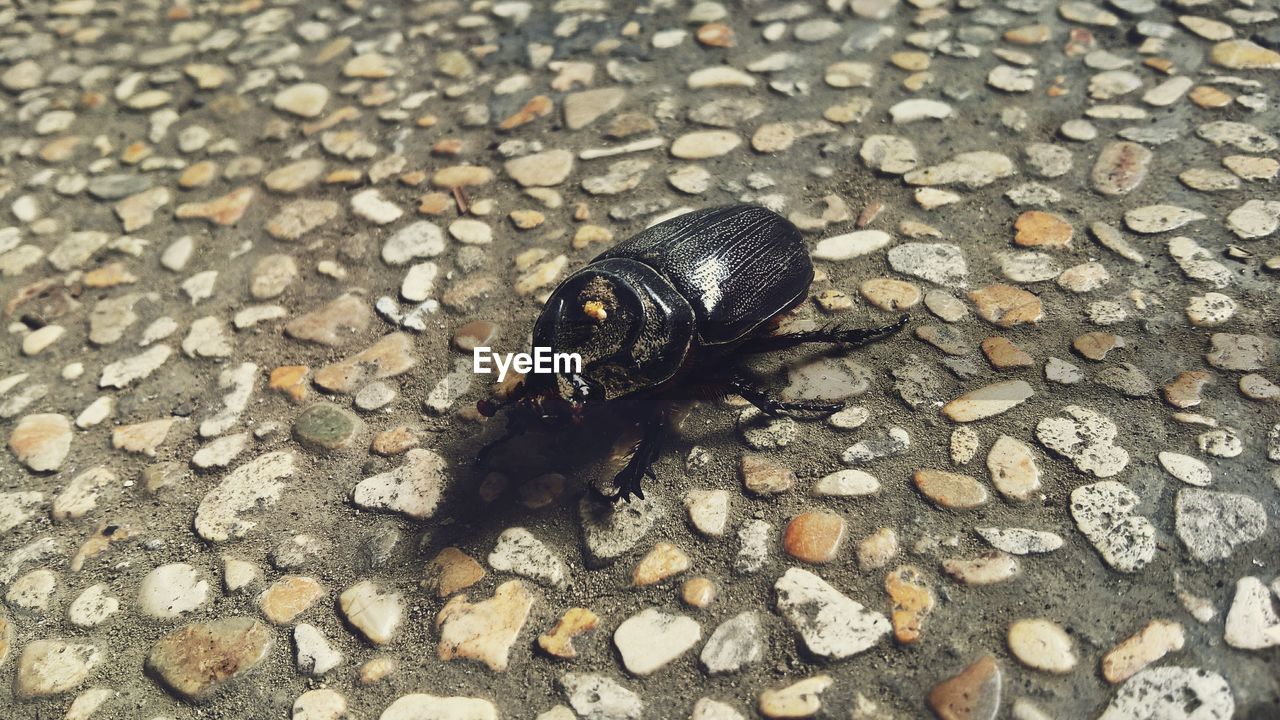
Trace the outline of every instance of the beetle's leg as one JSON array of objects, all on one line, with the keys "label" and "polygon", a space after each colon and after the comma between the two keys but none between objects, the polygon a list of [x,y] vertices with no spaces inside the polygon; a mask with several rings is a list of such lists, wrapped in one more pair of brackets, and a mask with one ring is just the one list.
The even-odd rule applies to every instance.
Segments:
[{"label": "beetle's leg", "polygon": [[859,346],[871,343],[893,334],[902,329],[910,317],[904,314],[895,323],[875,328],[859,328],[832,324],[820,329],[765,336],[749,339],[738,348],[739,352],[748,353],[759,353],[783,350],[803,344],[812,343],[832,343]]},{"label": "beetle's leg", "polygon": [[486,444],[477,452],[474,462],[474,467],[481,467],[495,448],[523,434],[528,430],[529,424],[524,417],[517,415],[508,415],[504,434],[498,438]]},{"label": "beetle's leg", "polygon": [[612,495],[601,495],[606,499],[613,501],[627,500],[633,495],[640,500],[644,500],[643,483],[645,476],[657,480],[652,468],[660,453],[665,423],[664,413],[656,408],[649,413],[643,424],[641,439],[637,443],[627,464],[613,479],[617,492]]},{"label": "beetle's leg", "polygon": [[772,417],[778,417],[784,415],[792,415],[826,417],[846,407],[844,402],[805,401],[785,401],[772,397],[756,383],[740,375],[735,375],[727,380],[728,388],[748,401],[766,415]]}]

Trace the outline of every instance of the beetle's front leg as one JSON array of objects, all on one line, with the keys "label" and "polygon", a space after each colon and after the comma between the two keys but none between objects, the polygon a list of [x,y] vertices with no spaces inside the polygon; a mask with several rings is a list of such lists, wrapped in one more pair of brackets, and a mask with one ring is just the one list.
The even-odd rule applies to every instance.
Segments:
[{"label": "beetle's front leg", "polygon": [[614,486],[618,489],[612,496],[600,493],[603,498],[613,501],[627,500],[633,495],[640,500],[644,500],[643,481],[646,476],[656,481],[652,466],[660,454],[666,421],[665,413],[661,407],[655,405],[650,407],[642,425],[642,436],[635,446],[627,465],[614,477]]},{"label": "beetle's front leg", "polygon": [[747,400],[767,416],[774,417],[790,415],[825,417],[845,408],[844,402],[804,401],[784,401],[771,396],[756,383],[739,374],[728,378],[727,385],[730,390]]}]

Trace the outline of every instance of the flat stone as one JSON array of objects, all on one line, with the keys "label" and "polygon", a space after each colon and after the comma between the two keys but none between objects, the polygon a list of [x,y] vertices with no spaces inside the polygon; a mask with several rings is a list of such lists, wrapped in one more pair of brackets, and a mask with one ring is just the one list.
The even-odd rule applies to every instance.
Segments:
[{"label": "flat stone", "polygon": [[990,363],[997,369],[1009,369],[1025,367],[1032,367],[1036,365],[1035,359],[1031,355],[1008,339],[1000,336],[990,336],[982,341],[981,348]]},{"label": "flat stone", "polygon": [[440,611],[435,621],[440,634],[438,657],[444,662],[458,657],[480,661],[494,671],[501,672],[507,670],[509,651],[525,622],[534,600],[520,580],[511,580],[497,587],[493,597],[476,603],[468,602],[466,595],[455,596]]},{"label": "flat stone", "polygon": [[20,698],[35,698],[59,695],[74,689],[83,683],[103,659],[103,652],[95,645],[58,639],[40,639],[28,642],[19,660],[14,685],[14,694]]},{"label": "flat stone", "polygon": [[808,571],[794,567],[787,570],[774,586],[776,594],[776,609],[796,632],[807,651],[817,657],[827,660],[836,660],[848,657],[870,649],[892,628],[885,615],[867,609],[857,602],[842,594],[818,576]]},{"label": "flat stone", "polygon": [[170,620],[197,609],[205,603],[208,597],[209,584],[200,577],[199,572],[193,566],[183,563],[172,563],[155,568],[145,576],[139,586],[138,597],[138,606],[142,612],[157,619]]},{"label": "flat stone", "polygon": [[971,664],[955,675],[940,682],[932,688],[926,699],[927,704],[940,720],[996,720],[1001,705],[1002,671],[993,656],[986,655]]},{"label": "flat stone", "polygon": [[722,156],[730,152],[741,144],[742,140],[740,136],[729,130],[709,130],[688,133],[675,139],[671,146],[671,154],[677,158],[691,160],[705,159]]},{"label": "flat stone", "polygon": [[1280,341],[1270,338],[1251,335],[1244,335],[1225,333],[1215,333],[1210,336],[1211,346],[1205,357],[1208,363],[1216,368],[1234,371],[1252,371],[1265,370],[1280,357]]},{"label": "flat stone", "polygon": [[698,623],[689,617],[665,613],[654,608],[648,608],[624,620],[614,633],[614,643],[620,653],[624,667],[634,675],[642,677],[653,674],[686,652],[701,640],[701,629]]},{"label": "flat stone", "polygon": [[1208,283],[1219,289],[1224,288],[1232,283],[1233,273],[1221,263],[1213,259],[1213,255],[1194,241],[1184,237],[1177,237],[1170,240],[1167,247],[1170,255],[1188,277]]},{"label": "flat stone", "polygon": [[741,458],[740,473],[745,489],[750,493],[761,496],[776,495],[787,491],[794,487],[796,480],[795,474],[791,469],[777,463],[763,455],[746,454]]},{"label": "flat stone", "polygon": [[389,225],[403,216],[404,212],[397,204],[385,198],[377,188],[369,188],[351,196],[350,203],[353,214],[376,225]]},{"label": "flat stone", "polygon": [[624,687],[614,680],[605,676],[583,673],[566,673],[557,680],[574,711],[582,718],[597,718],[601,720],[640,720],[644,707],[640,696]]},{"label": "flat stone", "polygon": [[691,564],[689,557],[676,545],[665,542],[658,542],[640,561],[632,571],[632,586],[637,587],[651,585],[684,572],[690,568]]},{"label": "flat stone", "polygon": [[781,688],[764,690],[760,695],[757,706],[761,714],[771,719],[812,717],[822,709],[820,695],[833,684],[834,680],[828,675],[818,675],[791,684]]},{"label": "flat stone", "polygon": [[995,383],[969,392],[951,401],[942,407],[942,413],[955,422],[973,422],[1004,413],[1029,399],[1035,393],[1026,381],[1014,380]]},{"label": "flat stone", "polygon": [[1222,676],[1215,672],[1199,668],[1171,666],[1145,669],[1135,675],[1123,684],[1098,720],[1227,720],[1234,716],[1235,704],[1230,686]]},{"label": "flat stone", "polygon": [[1208,563],[1226,559],[1231,556],[1237,546],[1258,539],[1267,529],[1267,517],[1262,505],[1252,498],[1242,494],[1212,491],[1193,488],[1184,488],[1178,492],[1175,504],[1175,528],[1191,555],[1200,561]]},{"label": "flat stone", "polygon": [[913,644],[919,642],[925,621],[933,611],[936,601],[927,581],[919,569],[909,565],[900,567],[886,575],[885,588],[892,601],[891,621],[894,629],[895,639],[902,644]]},{"label": "flat stone", "polygon": [[269,508],[277,502],[284,488],[283,479],[292,475],[294,470],[294,455],[285,451],[274,451],[263,455],[236,468],[202,499],[196,511],[194,524],[198,535],[211,542],[221,542],[242,537],[257,524],[241,516],[249,511]]},{"label": "flat stone", "polygon": [[1135,232],[1150,234],[1166,232],[1206,218],[1204,214],[1198,211],[1174,205],[1149,205],[1126,211],[1124,218],[1126,226]]},{"label": "flat stone", "polygon": [[932,187],[936,186],[959,185],[968,189],[977,189],[989,185],[997,180],[1011,176],[1017,172],[1012,160],[1003,154],[989,151],[959,153],[951,160],[932,166],[907,172],[903,178],[909,185]]},{"label": "flat stone", "polygon": [[73,438],[70,419],[62,415],[49,413],[22,416],[9,434],[8,446],[18,460],[35,472],[53,471],[59,469],[70,450]]},{"label": "flat stone", "polygon": [[504,166],[507,173],[522,187],[550,187],[563,183],[572,171],[574,163],[573,152],[556,149],[528,155],[507,161]]},{"label": "flat stone", "polygon": [[984,487],[974,478],[964,475],[936,469],[921,469],[914,472],[914,481],[918,490],[937,506],[950,509],[971,509],[987,504],[989,495]]},{"label": "flat stone", "polygon": [[1147,177],[1153,155],[1150,150],[1136,143],[1122,141],[1110,143],[1103,148],[1093,166],[1090,177],[1094,190],[1104,195],[1113,196],[1125,195],[1138,188]]},{"label": "flat stone", "polygon": [[1174,621],[1157,619],[1149,622],[1138,632],[1115,646],[1103,657],[1101,665],[1103,676],[1109,682],[1114,684],[1123,682],[1153,663],[1158,661],[1170,653],[1182,650],[1185,642],[1185,633],[1182,625]]},{"label": "flat stone", "polygon": [[1135,572],[1148,564],[1154,556],[1156,548],[1154,526],[1144,517],[1132,513],[1140,501],[1135,493],[1115,481],[1104,481],[1091,485],[1081,486],[1072,491],[1070,508],[1077,525],[1111,567],[1121,572]]},{"label": "flat stone", "polygon": [[886,255],[889,265],[894,271],[940,285],[955,288],[964,288],[967,281],[967,268],[963,252],[958,246],[944,243],[902,243],[891,248]]},{"label": "flat stone", "polygon": [[395,512],[420,520],[431,517],[438,507],[447,478],[447,467],[443,458],[434,452],[423,448],[412,448],[405,455],[405,462],[398,468],[366,478],[356,485],[352,492],[352,501],[362,508]]},{"label": "flat stone", "polygon": [[305,576],[284,576],[267,588],[258,598],[258,605],[268,620],[276,625],[287,625],[309,609],[327,594],[319,580]]},{"label": "flat stone", "polygon": [[538,645],[545,652],[555,657],[566,659],[577,657],[577,651],[572,643],[573,639],[597,628],[599,623],[599,617],[587,608],[574,607],[567,610],[550,631],[538,636]]},{"label": "flat stone", "polygon": [[179,205],[175,210],[175,217],[182,219],[202,219],[219,226],[233,225],[242,218],[249,205],[257,194],[253,187],[240,187],[221,197],[206,202],[186,203]]},{"label": "flat stone", "polygon": [[724,490],[708,490],[696,489],[688,492],[683,500],[690,522],[697,531],[707,537],[723,537],[729,518],[729,493]]},{"label": "flat stone", "polygon": [[315,230],[329,225],[340,214],[340,206],[335,201],[308,199],[299,199],[286,204],[266,222],[265,230],[274,238],[287,241],[295,241]]},{"label": "flat stone", "polygon": [[564,563],[549,547],[522,526],[505,529],[500,535],[494,549],[488,556],[488,563],[493,569],[503,572],[511,572],[544,585],[560,588],[566,587],[568,583],[568,570]]},{"label": "flat stone", "polygon": [[892,237],[889,233],[878,230],[863,230],[830,237],[819,241],[812,252],[812,257],[817,260],[842,261],[869,254],[886,246],[892,241]]},{"label": "flat stone", "polygon": [[348,446],[363,426],[362,421],[352,412],[328,402],[317,402],[304,409],[294,421],[293,434],[300,443],[316,450],[339,450]]},{"label": "flat stone", "polygon": [[845,449],[840,456],[841,462],[850,465],[865,464],[883,458],[901,454],[910,448],[910,437],[905,429],[894,426],[876,429],[864,439]]},{"label": "flat stone", "polygon": [[498,720],[499,716],[497,709],[488,699],[456,696],[452,697],[441,697],[423,693],[415,693],[400,697],[389,705],[379,716],[379,720]]},{"label": "flat stone", "polygon": [[870,135],[863,143],[859,151],[861,159],[870,169],[889,174],[900,175],[914,170],[919,164],[919,157],[917,149],[910,139],[892,135]]},{"label": "flat stone", "polygon": [[1280,52],[1263,47],[1249,40],[1241,39],[1232,39],[1216,43],[1210,50],[1209,56],[1212,63],[1231,69],[1254,70],[1280,70]]},{"label": "flat stone", "polygon": [[980,316],[989,322],[1007,328],[1023,324],[1036,324],[1043,316],[1043,307],[1038,297],[1022,289],[1002,284],[995,284],[970,292],[969,297],[976,307]]},{"label": "flat stone", "polygon": [[1073,228],[1065,218],[1058,214],[1036,210],[1022,213],[1015,222],[1015,244],[1024,247],[1033,247],[1060,250],[1070,249],[1073,235]]},{"label": "flat stone", "polygon": [[974,530],[995,549],[1014,555],[1040,554],[1055,551],[1063,546],[1063,538],[1051,532],[1033,530],[1025,528],[1012,528],[978,527]]},{"label": "flat stone", "polygon": [[890,528],[881,528],[864,538],[859,544],[857,551],[858,567],[864,571],[874,570],[884,567],[898,554],[899,546],[896,532]]},{"label": "flat stone", "polygon": [[1087,408],[1072,405],[1064,407],[1061,416],[1044,418],[1037,424],[1036,437],[1047,448],[1055,453],[1071,460],[1080,471],[1100,478],[1111,477],[1119,473],[1129,464],[1129,454],[1125,449],[1114,444],[1117,428],[1109,418]]},{"label": "flat stone", "polygon": [[339,608],[346,619],[363,637],[376,646],[387,644],[394,638],[404,617],[403,599],[397,592],[385,590],[370,580],[362,580],[344,590],[339,596]]},{"label": "flat stone", "polygon": [[942,570],[952,578],[965,585],[979,587],[1000,584],[1019,576],[1021,568],[1016,558],[1001,551],[993,551],[973,558],[945,558],[942,563]]},{"label": "flat stone", "polygon": [[289,322],[285,327],[286,334],[295,339],[333,347],[345,344],[368,327],[373,315],[364,300],[352,294],[343,294],[316,310],[297,317]]},{"label": "flat stone", "polygon": [[1049,620],[1037,618],[1017,620],[1009,626],[1007,639],[1010,650],[1017,659],[1028,667],[1052,673],[1061,674],[1070,672],[1077,663],[1071,638],[1059,625]]},{"label": "flat stone", "polygon": [[1274,611],[1271,597],[1262,581],[1255,577],[1244,577],[1237,580],[1235,593],[1225,623],[1224,638],[1228,645],[1245,650],[1260,650],[1280,645],[1280,619]]},{"label": "flat stone", "polygon": [[598,567],[611,562],[634,547],[649,531],[663,511],[656,499],[652,498],[609,506],[585,496],[579,504],[579,516],[589,560],[589,566]]},{"label": "flat stone", "polygon": [[761,661],[764,657],[764,646],[765,632],[760,623],[758,613],[751,611],[745,611],[721,623],[709,637],[700,654],[700,662],[704,670],[711,675],[738,672],[747,666]]},{"label": "flat stone", "polygon": [[317,83],[300,83],[281,90],[273,97],[272,104],[277,109],[303,118],[313,118],[318,116],[322,113],[330,95],[329,91],[324,85]]},{"label": "flat stone", "polygon": [[319,179],[325,168],[325,162],[320,159],[306,159],[285,165],[266,174],[263,178],[263,183],[268,189],[278,193],[291,194],[309,186]]},{"label": "flat stone", "polygon": [[252,670],[266,658],[273,645],[272,633],[264,624],[247,617],[232,617],[208,622],[193,623],[162,637],[152,648],[147,659],[147,667],[154,672],[166,687],[181,697],[190,700],[204,699],[226,684],[235,680]]},{"label": "flat stone", "polygon": [[626,92],[623,88],[614,87],[588,90],[566,95],[563,102],[563,112],[566,127],[570,130],[577,130],[587,126],[602,116],[611,112],[619,107],[626,97]]}]

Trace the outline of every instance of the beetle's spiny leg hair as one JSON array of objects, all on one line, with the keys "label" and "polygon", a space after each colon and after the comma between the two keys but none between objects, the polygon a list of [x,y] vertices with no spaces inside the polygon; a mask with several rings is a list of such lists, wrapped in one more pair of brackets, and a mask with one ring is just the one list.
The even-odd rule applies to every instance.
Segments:
[{"label": "beetle's spiny leg hair", "polygon": [[741,396],[769,417],[778,417],[788,415],[803,418],[811,417],[818,418],[828,416],[844,408],[845,402],[826,402],[813,400],[803,401],[784,401],[772,397],[756,383],[739,374],[727,380],[729,389]]}]

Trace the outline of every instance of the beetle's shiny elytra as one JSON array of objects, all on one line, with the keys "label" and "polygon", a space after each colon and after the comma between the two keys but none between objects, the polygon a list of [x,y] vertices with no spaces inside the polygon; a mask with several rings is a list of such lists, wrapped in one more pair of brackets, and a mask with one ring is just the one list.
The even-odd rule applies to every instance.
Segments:
[{"label": "beetle's shiny elytra", "polygon": [[[598,405],[633,403],[644,425],[644,436],[629,464],[616,479],[617,497],[642,496],[640,482],[657,456],[662,426],[662,391],[689,381],[741,395],[768,414],[830,414],[843,406],[839,403],[779,401],[731,366],[736,354],[774,351],[809,342],[864,344],[900,329],[906,321],[875,329],[830,327],[819,330],[771,336],[771,319],[803,302],[815,273],[799,230],[785,218],[763,207],[743,204],[693,211],[653,226],[611,248],[565,279],[550,295],[533,329],[533,345],[561,353],[578,353],[582,359],[582,372],[564,375],[530,375],[511,398],[517,410],[508,428],[508,437],[522,431],[530,417],[547,421],[578,420]],[[481,411],[491,415],[497,406],[482,400]]]}]

